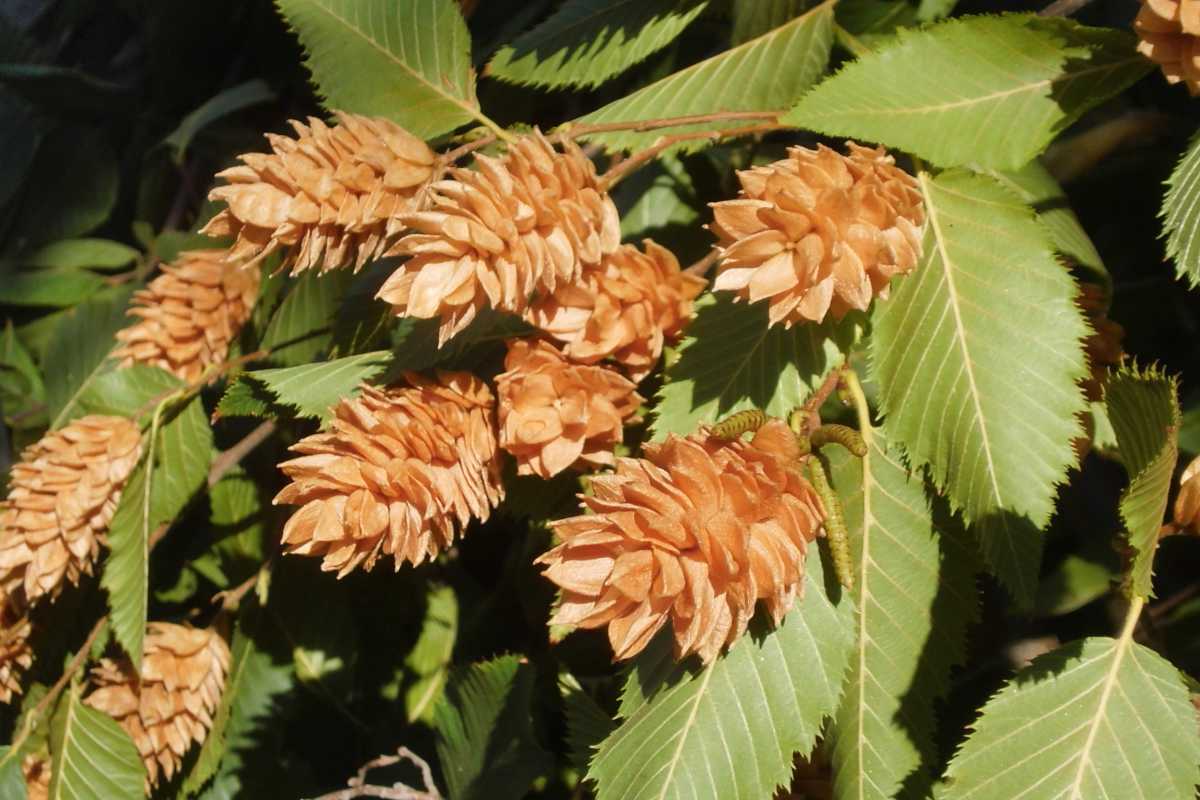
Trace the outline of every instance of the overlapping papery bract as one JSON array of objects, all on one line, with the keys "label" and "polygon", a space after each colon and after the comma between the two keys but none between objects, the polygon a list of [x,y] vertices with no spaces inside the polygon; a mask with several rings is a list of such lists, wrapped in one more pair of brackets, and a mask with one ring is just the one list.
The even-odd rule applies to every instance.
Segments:
[{"label": "overlapping papery bract", "polygon": [[260,270],[253,268],[247,269],[225,260],[225,249],[185,251],[144,289],[135,293],[129,314],[138,318],[138,322],[116,333],[120,345],[114,354],[124,367],[136,363],[159,367],[189,383],[199,379],[206,370],[225,362],[229,347],[249,318],[255,303],[260,283]]},{"label": "overlapping papery bract", "polygon": [[926,217],[917,180],[896,166],[883,148],[871,149],[849,142],[846,156],[820,144],[816,149],[791,147],[787,159],[737,172],[743,189],[737,199],[712,203],[715,218],[711,227],[719,238],[721,263],[712,288],[735,292],[740,300],[767,303],[770,324],[791,325],[798,322],[821,322],[828,315],[839,318],[852,309],[866,310],[875,296],[886,298],[891,277],[912,271],[920,260],[922,228]]},{"label": "overlapping papery bract", "polygon": [[60,429],[48,433],[24,451],[20,462],[13,466],[8,498],[0,504],[0,599],[25,607],[46,596],[55,597],[65,581],[77,583],[81,575],[90,573],[126,482],[141,454],[141,433],[135,423],[123,417],[91,415],[78,418]]},{"label": "overlapping papery bract", "polygon": [[9,602],[0,609],[0,703],[10,703],[14,697],[22,692],[21,679],[23,673],[32,665],[34,656],[30,641],[32,626],[28,615],[19,605]]},{"label": "overlapping papery bract", "polygon": [[551,524],[561,543],[540,558],[547,577],[562,589],[562,601],[550,624],[597,628],[606,626],[615,659],[628,659],[640,652],[662,626],[671,623],[677,659],[695,653],[706,663],[742,635],[760,599],[777,625],[801,591],[807,547],[822,531],[825,509],[802,472],[795,441],[785,424],[775,419],[761,428],[750,442],[718,440],[702,432],[683,439],[673,435],[662,443],[645,445],[643,459],[618,458],[615,473],[598,475],[591,482],[592,494],[581,498],[589,514],[556,521]]},{"label": "overlapping papery bract", "polygon": [[527,314],[528,321],[562,343],[565,354],[572,360],[582,363],[597,363],[611,357],[636,381],[640,381],[654,368],[666,343],[676,339],[692,316],[694,299],[706,285],[704,279],[682,272],[675,255],[647,238],[644,242],[644,252],[633,245],[623,245],[594,267],[587,268],[578,282],[561,285],[557,290],[534,303]]},{"label": "overlapping papery bract", "polygon": [[1200,0],[1142,0],[1141,7],[1133,25],[1140,39],[1136,50],[1159,65],[1167,81],[1172,84],[1183,82],[1192,96],[1200,94]]},{"label": "overlapping papery bract", "polygon": [[192,746],[202,744],[209,732],[224,688],[230,664],[230,651],[224,640],[216,631],[153,621],[147,627],[140,677],[126,660],[103,659],[91,672],[92,691],[83,699],[86,704],[113,717],[132,738],[143,760],[147,774],[147,789],[169,780],[178,772],[185,755]]},{"label": "overlapping papery bract", "polygon": [[284,525],[283,544],[287,552],[322,557],[322,569],[345,575],[360,565],[370,570],[380,556],[393,556],[397,570],[403,562],[419,564],[447,547],[472,518],[484,520],[504,496],[497,461],[493,395],[481,380],[465,372],[439,372],[436,381],[407,373],[407,384],[385,388],[363,387],[359,397],[343,400],[334,408],[329,430],[303,438],[290,449],[301,455],[279,465],[292,482],[276,495],[275,503],[301,506]]},{"label": "overlapping papery bract", "polygon": [[403,237],[388,254],[410,256],[379,290],[378,297],[394,306],[396,315],[440,319],[439,340],[441,344],[466,327],[484,306],[520,314],[525,311],[532,295],[553,292],[559,285],[578,282],[584,267],[596,264],[619,247],[620,233],[616,208],[598,181],[593,164],[571,140],[565,140],[559,152],[537,131],[516,141],[501,159],[477,154],[474,169],[451,169],[451,179],[435,182],[429,210],[404,215],[402,220],[415,231]]},{"label": "overlapping papery bract", "polygon": [[236,237],[226,259],[252,267],[279,248],[289,248],[280,267],[296,274],[313,268],[323,272],[352,265],[355,270],[382,254],[403,229],[402,215],[420,208],[437,168],[436,157],[424,142],[389,120],[338,112],[335,127],[310,117],[307,124],[291,121],[297,138],[267,134],[273,152],[242,154],[243,164],[217,173],[228,184],[212,190],[208,198],[228,203],[201,231],[207,235]]},{"label": "overlapping papery bract", "polygon": [[633,417],[643,401],[632,382],[614,370],[598,365],[574,364],[549,342],[519,339],[510,343],[503,373],[496,380],[499,408],[499,444],[516,458],[518,474],[533,474],[547,479],[571,467],[584,469],[613,464],[613,448],[622,441],[624,423]]}]

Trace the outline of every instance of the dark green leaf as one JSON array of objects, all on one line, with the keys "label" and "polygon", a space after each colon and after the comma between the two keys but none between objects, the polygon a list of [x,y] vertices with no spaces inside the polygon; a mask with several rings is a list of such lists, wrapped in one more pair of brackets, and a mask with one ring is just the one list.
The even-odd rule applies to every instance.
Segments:
[{"label": "dark green leaf", "polygon": [[92,296],[104,286],[103,278],[91,272],[71,269],[47,269],[34,272],[23,272],[6,275],[0,282],[0,304],[23,306],[67,307],[75,305]]},{"label": "dark green leaf", "polygon": [[329,346],[334,317],[350,277],[345,270],[319,276],[315,271],[308,271],[296,281],[271,319],[263,335],[261,347],[271,350],[271,360],[283,366],[291,366],[310,362]]},{"label": "dark green leaf", "polygon": [[249,381],[261,385],[281,404],[295,409],[298,416],[326,419],[339,400],[355,396],[361,384],[383,371],[391,359],[391,352],[386,350],[360,354],[325,362],[320,362],[285,368],[260,370],[244,373],[238,382]]},{"label": "dark green leaf", "polygon": [[94,229],[107,219],[117,199],[119,177],[114,154],[100,131],[80,126],[59,127],[44,138],[33,161],[20,207],[13,220],[12,234],[22,245],[29,246],[78,236]]},{"label": "dark green leaf", "polygon": [[572,765],[582,773],[586,773],[590,762],[599,746],[617,727],[613,719],[583,689],[575,678],[568,673],[559,678],[559,688],[563,701],[567,724],[567,739]]},{"label": "dark green leaf", "polygon": [[53,114],[82,114],[100,116],[122,112],[130,108],[132,97],[130,88],[99,79],[73,68],[47,64],[8,64],[0,64],[0,83],[42,109]]},{"label": "dark green leaf", "polygon": [[164,139],[164,143],[171,149],[172,157],[177,164],[181,164],[192,139],[204,128],[223,117],[247,107],[272,100],[275,96],[266,82],[260,79],[254,79],[224,90],[211,98],[184,118],[176,129]]},{"label": "dark green leaf", "polygon": [[138,250],[125,244],[98,238],[77,238],[58,241],[44,246],[34,252],[20,258],[20,262],[31,266],[79,269],[83,268],[105,270],[115,270],[128,265],[135,261],[141,254]]},{"label": "dark green leaf", "polygon": [[731,43],[736,46],[776,29],[816,4],[813,0],[736,0],[733,4],[733,25]]},{"label": "dark green leaf", "polygon": [[115,342],[113,335],[128,322],[125,316],[125,310],[132,288],[125,287],[100,294],[66,313],[58,320],[47,344],[43,362],[54,366],[45,375],[47,405],[52,418],[51,428],[58,428],[83,412],[78,400],[93,380],[112,366],[106,359]]}]

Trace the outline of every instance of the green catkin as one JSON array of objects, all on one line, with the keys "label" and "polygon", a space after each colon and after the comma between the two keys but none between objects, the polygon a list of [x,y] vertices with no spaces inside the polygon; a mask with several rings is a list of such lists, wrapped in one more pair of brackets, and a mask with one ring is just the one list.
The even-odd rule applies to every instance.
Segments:
[{"label": "green catkin", "polygon": [[834,443],[839,444],[855,456],[861,458],[866,456],[868,448],[865,441],[857,430],[843,425],[831,424],[825,424],[813,431],[809,438],[813,448],[819,448],[827,444]]},{"label": "green catkin", "polygon": [[763,411],[756,409],[750,409],[735,413],[713,426],[711,430],[712,435],[722,439],[731,440],[738,438],[745,432],[757,430],[767,422],[769,418]]},{"label": "green catkin", "polygon": [[836,575],[840,584],[848,591],[854,587],[853,565],[849,545],[848,533],[840,500],[830,484],[825,465],[820,456],[815,455],[808,459],[810,477],[814,488],[820,498],[825,509],[826,517],[824,525]]}]

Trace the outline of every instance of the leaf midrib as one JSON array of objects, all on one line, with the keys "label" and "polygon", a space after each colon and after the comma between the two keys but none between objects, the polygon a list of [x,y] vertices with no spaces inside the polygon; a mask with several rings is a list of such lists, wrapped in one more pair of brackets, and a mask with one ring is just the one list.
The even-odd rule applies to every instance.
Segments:
[{"label": "leaf midrib", "polygon": [[1091,762],[1090,755],[1102,720],[1106,718],[1105,710],[1114,687],[1120,667],[1131,642],[1133,633],[1141,607],[1138,602],[1129,609],[1120,637],[1116,642],[1112,665],[1105,677],[1099,701],[1089,729],[1087,738],[1080,752],[1078,769],[1070,788],[1070,800],[1082,800],[1081,790],[1085,769]]},{"label": "leaf midrib", "polygon": [[979,424],[983,450],[987,464],[987,469],[997,507],[1003,508],[1004,504],[996,477],[996,470],[987,429],[987,424],[982,408],[972,360],[966,342],[966,332],[963,322],[954,280],[952,263],[946,248],[946,240],[941,226],[939,210],[931,195],[930,173],[920,172],[920,180],[931,227],[937,246],[955,323],[955,337],[959,344],[964,360],[964,370],[968,380],[968,386]]},{"label": "leaf midrib", "polygon": [[700,704],[703,698],[712,675],[715,671],[715,662],[705,669],[701,683],[695,692],[695,700],[686,721],[682,727],[676,748],[668,764],[668,769],[658,796],[657,800],[665,800],[675,771],[681,759],[689,732],[694,724]]},{"label": "leaf midrib", "polygon": [[856,734],[857,764],[858,775],[856,780],[859,800],[865,800],[865,768],[866,656],[866,620],[869,597],[868,574],[870,531],[875,522],[871,507],[871,452],[874,446],[872,428],[866,424],[860,432],[868,449],[862,460],[863,526],[859,583],[860,587],[857,610],[858,616],[858,635],[856,645],[858,652],[858,684],[856,688],[858,696],[858,721]]},{"label": "leaf midrib", "polygon": [[357,35],[385,57],[426,87],[433,93],[464,111],[479,122],[483,122],[478,107],[448,92],[382,46],[362,29],[355,27],[352,23],[318,0],[306,0],[315,8],[321,11],[353,33]]},{"label": "leaf midrib", "polygon": [[1074,80],[1096,72],[1107,72],[1142,61],[1141,56],[1112,62],[1059,76],[984,95],[965,98],[960,100],[928,105],[908,107],[879,107],[853,110],[853,112],[837,111],[824,114],[818,113],[811,114],[807,119],[837,118],[851,112],[856,116],[891,116],[899,114],[909,115],[914,114],[935,113],[985,103],[1016,94],[1032,92],[1044,87],[1049,87],[1061,82]]}]

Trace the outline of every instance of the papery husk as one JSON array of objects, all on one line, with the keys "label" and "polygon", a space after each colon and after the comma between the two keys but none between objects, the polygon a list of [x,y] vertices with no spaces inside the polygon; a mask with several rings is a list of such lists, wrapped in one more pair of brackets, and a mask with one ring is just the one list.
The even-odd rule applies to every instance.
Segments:
[{"label": "papery husk", "polygon": [[1200,0],[1142,0],[1141,7],[1134,21],[1134,28],[1139,38],[1137,51],[1158,65],[1169,84],[1183,83],[1193,97],[1200,93]]}]

